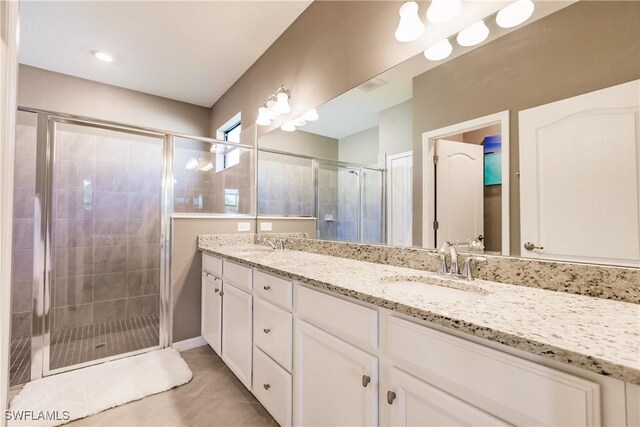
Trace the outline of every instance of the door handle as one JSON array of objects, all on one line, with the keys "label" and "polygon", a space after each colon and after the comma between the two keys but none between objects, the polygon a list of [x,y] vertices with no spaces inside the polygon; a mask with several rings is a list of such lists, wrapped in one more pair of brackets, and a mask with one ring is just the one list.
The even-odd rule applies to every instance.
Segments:
[{"label": "door handle", "polygon": [[263,332],[266,334],[270,333],[271,331],[270,329],[266,328],[262,330],[264,331]]},{"label": "door handle", "polygon": [[219,291],[219,288],[215,288],[214,291],[216,293],[220,292]]},{"label": "door handle", "polygon": [[269,385],[271,384],[263,384],[263,386],[265,390],[269,390],[271,386]]},{"label": "door handle", "polygon": [[390,405],[392,405],[397,396],[395,392],[391,391],[388,391],[387,394],[387,403]]},{"label": "door handle", "polygon": [[535,245],[535,244],[531,242],[526,242],[525,244],[524,242],[524,247],[527,251],[531,251],[536,249],[540,249],[541,250],[545,248],[541,246],[540,247],[536,246]]},{"label": "door handle", "polygon": [[363,375],[362,378],[362,386],[366,388],[371,381],[371,380],[370,376],[366,375]]},{"label": "door handle", "polygon": [[269,286],[264,286],[263,289],[268,291],[269,290],[272,288]]}]

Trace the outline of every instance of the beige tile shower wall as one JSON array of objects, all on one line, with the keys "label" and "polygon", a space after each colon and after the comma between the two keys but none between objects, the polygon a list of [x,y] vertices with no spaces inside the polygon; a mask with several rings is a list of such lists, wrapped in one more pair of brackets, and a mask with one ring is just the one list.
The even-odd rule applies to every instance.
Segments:
[{"label": "beige tile shower wall", "polygon": [[[513,255],[520,254],[520,207],[518,177],[519,152],[518,147],[518,111],[640,78],[640,66],[638,54],[640,50],[640,3],[632,1],[581,1],[415,77],[413,81],[413,142],[414,177],[413,182],[413,243],[420,246],[422,240],[422,133],[504,110],[510,110],[510,244]],[[444,99],[456,101],[442,103]]]},{"label": "beige tile shower wall", "polygon": [[245,222],[250,224],[250,231],[245,234],[255,234],[255,218],[249,217],[245,218],[172,218],[171,276],[173,317],[173,342],[179,341],[200,336],[201,276],[201,256],[197,249],[197,235],[218,234],[230,234],[237,233],[238,223]]},{"label": "beige tile shower wall", "polygon": [[87,133],[73,129],[56,132],[56,161],[54,169],[52,257],[53,261],[52,298],[53,330],[61,329],[158,313],[159,295],[160,191],[162,159],[162,140],[120,139],[111,135]]},{"label": "beige tile shower wall", "polygon": [[18,124],[16,128],[16,143],[14,181],[14,204],[12,266],[12,299],[11,303],[12,321],[11,339],[31,335],[33,262],[34,224],[35,174],[36,139],[35,116],[21,112],[18,116]]},{"label": "beige tile shower wall", "polygon": [[22,106],[42,109],[111,121],[194,135],[209,136],[210,109],[203,107],[79,78],[21,64],[19,70],[18,104]]}]

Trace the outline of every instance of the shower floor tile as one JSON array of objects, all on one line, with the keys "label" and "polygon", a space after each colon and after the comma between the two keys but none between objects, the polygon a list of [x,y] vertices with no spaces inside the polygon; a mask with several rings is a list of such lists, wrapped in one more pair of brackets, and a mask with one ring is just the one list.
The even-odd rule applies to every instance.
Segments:
[{"label": "shower floor tile", "polygon": [[[134,351],[158,345],[159,341],[159,319],[157,315],[151,315],[140,317],[123,319],[115,321],[105,322],[54,331],[51,337],[50,362],[50,369],[52,370]],[[11,365],[11,386],[26,383],[30,378],[30,337],[23,337],[12,340]]]}]

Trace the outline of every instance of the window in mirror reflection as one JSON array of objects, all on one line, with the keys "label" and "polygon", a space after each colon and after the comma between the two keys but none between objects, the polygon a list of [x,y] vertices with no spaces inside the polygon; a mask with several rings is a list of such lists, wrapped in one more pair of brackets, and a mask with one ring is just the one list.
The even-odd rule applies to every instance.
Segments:
[{"label": "window in mirror reflection", "polygon": [[227,214],[252,214],[251,209],[253,154],[253,149],[233,145],[219,144],[211,145],[210,143],[186,138],[176,138],[174,146],[174,211],[180,213]]}]

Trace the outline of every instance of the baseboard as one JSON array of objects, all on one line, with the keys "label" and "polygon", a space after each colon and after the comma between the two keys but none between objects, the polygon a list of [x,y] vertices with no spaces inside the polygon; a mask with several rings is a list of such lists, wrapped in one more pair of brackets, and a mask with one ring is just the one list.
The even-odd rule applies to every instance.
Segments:
[{"label": "baseboard", "polygon": [[207,345],[206,340],[201,336],[173,343],[172,347],[179,352],[181,352],[206,345]]}]

